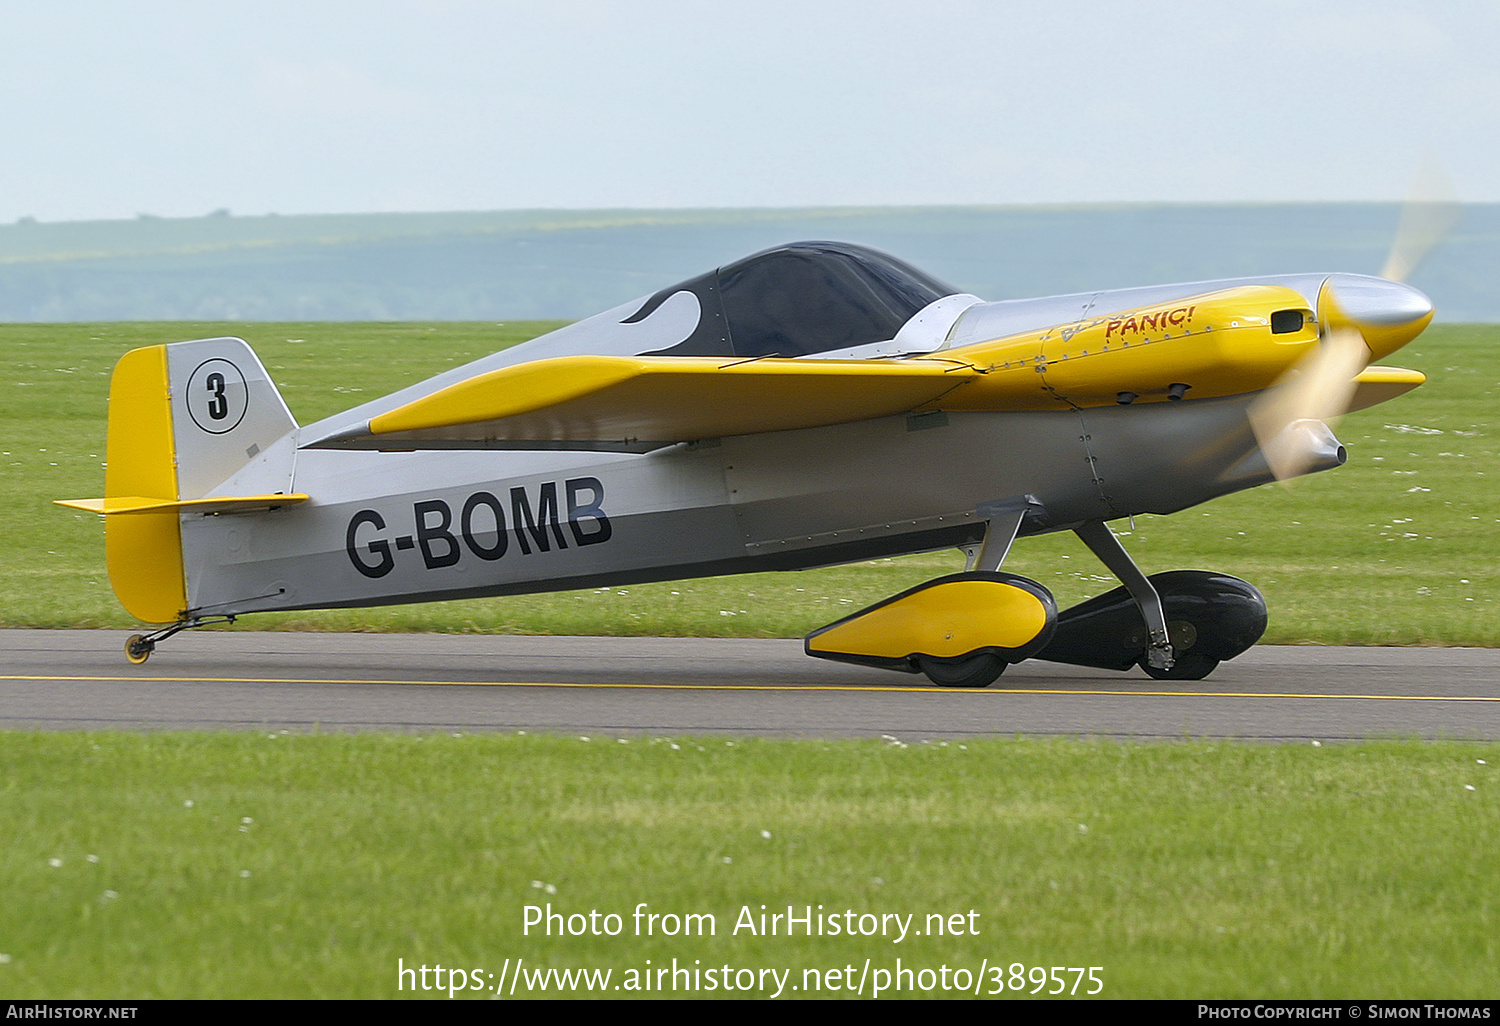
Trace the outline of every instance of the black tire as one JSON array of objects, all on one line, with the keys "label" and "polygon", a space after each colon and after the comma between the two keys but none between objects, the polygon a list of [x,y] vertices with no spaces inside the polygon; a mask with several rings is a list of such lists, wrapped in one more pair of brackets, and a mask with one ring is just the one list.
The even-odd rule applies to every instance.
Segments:
[{"label": "black tire", "polygon": [[1177,657],[1172,668],[1167,670],[1151,666],[1143,660],[1138,665],[1151,677],[1158,680],[1199,680],[1208,676],[1219,664],[1220,660],[1200,653],[1189,652]]},{"label": "black tire", "polygon": [[999,656],[992,653],[979,653],[974,655],[953,659],[946,659],[922,655],[917,657],[918,668],[935,684],[942,687],[965,688],[980,688],[988,686],[1001,676],[1008,664]]},{"label": "black tire", "polygon": [[144,664],[149,658],[156,644],[143,635],[136,634],[130,636],[125,643],[125,652],[127,660],[131,663],[137,665]]}]

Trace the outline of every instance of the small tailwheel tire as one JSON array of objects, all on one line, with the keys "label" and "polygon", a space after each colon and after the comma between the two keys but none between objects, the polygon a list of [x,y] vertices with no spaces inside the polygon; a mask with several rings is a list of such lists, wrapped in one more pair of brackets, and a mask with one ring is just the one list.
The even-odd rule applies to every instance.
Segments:
[{"label": "small tailwheel tire", "polygon": [[981,653],[955,659],[948,659],[922,655],[917,657],[918,668],[935,684],[943,687],[964,688],[980,688],[988,686],[1001,676],[1008,664],[1000,657],[992,653]]},{"label": "small tailwheel tire", "polygon": [[1151,678],[1159,680],[1199,680],[1208,676],[1219,664],[1220,660],[1200,653],[1186,653],[1176,659],[1171,669],[1163,669],[1151,666],[1143,660],[1138,664]]},{"label": "small tailwheel tire", "polygon": [[136,665],[144,664],[149,658],[156,644],[143,635],[135,634],[126,639],[125,650],[126,657],[129,662]]}]

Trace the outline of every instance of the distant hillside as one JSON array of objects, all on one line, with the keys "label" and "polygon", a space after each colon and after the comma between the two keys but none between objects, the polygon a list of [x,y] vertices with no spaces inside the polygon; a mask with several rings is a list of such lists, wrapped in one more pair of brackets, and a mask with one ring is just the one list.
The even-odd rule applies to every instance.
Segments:
[{"label": "distant hillside", "polygon": [[[1150,283],[1308,270],[1379,272],[1399,214],[1394,204],[1302,204],[1294,205],[1155,205],[1044,207],[554,211],[426,214],[232,217],[222,212],[202,218],[63,223],[23,222],[0,227],[0,321],[187,320],[490,320],[582,317],[774,244],[813,237],[858,242],[891,252],[966,291],[995,300]],[[1500,322],[1500,204],[1470,206],[1457,230],[1412,279],[1433,297],[1442,320]]]}]

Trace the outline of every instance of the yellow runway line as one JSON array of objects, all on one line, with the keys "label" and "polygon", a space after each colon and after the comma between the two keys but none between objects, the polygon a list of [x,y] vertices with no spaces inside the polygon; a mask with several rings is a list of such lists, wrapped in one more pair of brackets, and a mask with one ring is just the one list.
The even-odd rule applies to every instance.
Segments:
[{"label": "yellow runway line", "polygon": [[1500,696],[1466,696],[1182,691],[1060,688],[988,688],[980,689],[940,688],[929,685],[776,685],[612,683],[366,679],[208,678],[200,677],[124,676],[0,675],[0,681],[124,683],[143,682],[204,684],[383,685],[438,687],[513,687],[641,690],[782,692],[786,691],[887,692],[934,694],[1159,697],[1454,702],[1500,702]]}]

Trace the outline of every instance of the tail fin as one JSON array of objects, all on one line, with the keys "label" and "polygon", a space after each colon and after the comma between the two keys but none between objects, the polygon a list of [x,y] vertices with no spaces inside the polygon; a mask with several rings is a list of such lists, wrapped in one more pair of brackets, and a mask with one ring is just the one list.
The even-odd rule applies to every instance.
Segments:
[{"label": "tail fin", "polygon": [[197,499],[214,494],[232,477],[241,495],[246,487],[256,492],[286,492],[289,488],[293,467],[293,437],[297,424],[259,359],[245,342],[237,338],[220,338],[165,345],[174,432],[178,498]]},{"label": "tail fin", "polygon": [[296,423],[258,358],[242,339],[218,338],[148,347],[128,352],[117,364],[111,377],[104,500],[65,500],[62,504],[106,514],[106,557],[112,588],[127,611],[143,621],[161,623],[179,619],[188,607],[180,525],[182,513],[261,509],[307,499],[290,493],[295,450]]}]

